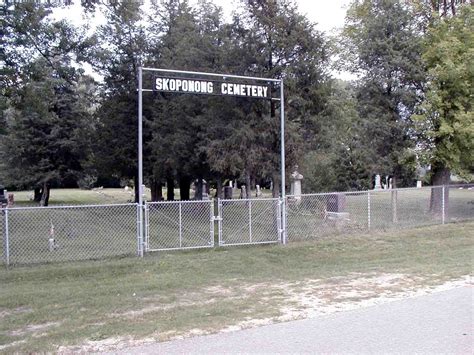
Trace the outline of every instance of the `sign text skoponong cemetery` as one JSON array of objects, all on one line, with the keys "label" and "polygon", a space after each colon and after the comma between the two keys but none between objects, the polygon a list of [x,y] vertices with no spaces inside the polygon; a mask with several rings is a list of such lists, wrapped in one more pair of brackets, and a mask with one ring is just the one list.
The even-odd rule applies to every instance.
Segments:
[{"label": "sign text skoponong cemetery", "polygon": [[204,94],[228,96],[232,96],[256,98],[269,98],[269,87],[265,85],[259,85],[240,83],[221,82],[192,79],[185,79],[165,77],[155,77],[154,87],[154,91],[198,94]]}]

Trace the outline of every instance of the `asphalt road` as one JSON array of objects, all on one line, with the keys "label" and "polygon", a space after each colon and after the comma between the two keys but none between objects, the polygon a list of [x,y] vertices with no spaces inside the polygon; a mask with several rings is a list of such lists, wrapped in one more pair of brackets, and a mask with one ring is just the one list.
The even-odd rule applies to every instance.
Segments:
[{"label": "asphalt road", "polygon": [[473,287],[462,287],[425,296],[397,301],[352,311],[348,311],[310,319],[288,322],[228,333],[223,333],[124,349],[116,352],[122,354],[245,354],[334,353],[380,354],[397,353],[437,354],[441,353],[458,354],[474,354],[473,337],[474,326],[473,321]]}]

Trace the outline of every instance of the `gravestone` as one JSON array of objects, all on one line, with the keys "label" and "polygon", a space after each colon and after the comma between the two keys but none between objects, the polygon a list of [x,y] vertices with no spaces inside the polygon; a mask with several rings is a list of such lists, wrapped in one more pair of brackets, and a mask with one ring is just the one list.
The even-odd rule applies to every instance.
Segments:
[{"label": "gravestone", "polygon": [[374,190],[378,190],[382,189],[381,183],[381,179],[380,175],[377,174],[375,177],[375,185]]},{"label": "gravestone", "polygon": [[302,191],[301,181],[303,180],[303,175],[301,174],[297,171],[298,167],[299,166],[295,166],[294,170],[290,177],[291,183],[290,189],[290,193],[296,201],[301,201],[301,197]]},{"label": "gravestone", "polygon": [[339,213],[344,211],[346,206],[346,197],[345,195],[341,193],[342,194],[329,194],[327,197],[327,209],[326,207],[327,212],[334,212]]},{"label": "gravestone", "polygon": [[256,197],[260,197],[262,194],[261,190],[260,185],[257,184],[256,187]]},{"label": "gravestone", "polygon": [[224,189],[224,199],[232,199],[233,195],[233,190],[232,186],[225,186]]},{"label": "gravestone", "polygon": [[247,198],[246,190],[246,186],[244,185],[242,185],[241,188],[240,198],[243,199]]},{"label": "gravestone", "polygon": [[421,188],[422,186],[422,181],[418,180],[416,186],[417,188]]}]

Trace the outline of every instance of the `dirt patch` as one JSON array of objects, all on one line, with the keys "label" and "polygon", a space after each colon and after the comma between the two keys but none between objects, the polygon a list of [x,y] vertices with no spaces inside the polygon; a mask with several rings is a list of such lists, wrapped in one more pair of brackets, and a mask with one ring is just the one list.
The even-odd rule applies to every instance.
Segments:
[{"label": "dirt patch", "polygon": [[89,341],[83,345],[79,346],[59,346],[57,350],[58,354],[84,353],[99,352],[103,352],[107,351],[124,349],[125,348],[155,343],[158,339],[151,337],[146,338],[138,340],[130,337],[115,337],[102,340],[94,341]]},{"label": "dirt patch", "polygon": [[0,319],[2,319],[8,316],[18,314],[24,313],[28,313],[32,311],[32,309],[27,307],[18,307],[18,308],[11,310],[5,310],[7,309],[0,310]]},{"label": "dirt patch", "polygon": [[50,323],[36,324],[28,325],[28,326],[15,330],[12,331],[7,334],[10,336],[22,336],[33,333],[37,333],[42,332],[47,329],[51,327],[60,325],[60,323],[58,322],[48,322]]},{"label": "dirt patch", "polygon": [[0,351],[3,350],[8,349],[10,347],[17,346],[15,345],[20,345],[27,342],[25,341],[27,340],[18,340],[20,341],[15,341],[7,344],[1,345],[0,346]]}]

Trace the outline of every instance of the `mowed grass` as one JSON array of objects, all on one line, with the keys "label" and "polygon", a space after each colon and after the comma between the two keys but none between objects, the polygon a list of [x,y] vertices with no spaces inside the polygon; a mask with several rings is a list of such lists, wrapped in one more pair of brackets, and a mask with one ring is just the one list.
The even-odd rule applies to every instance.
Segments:
[{"label": "mowed grass", "polygon": [[[134,193],[133,189],[126,190],[122,188],[108,188],[100,189],[96,188],[91,190],[73,189],[52,189],[50,193],[50,198],[49,202],[51,206],[58,205],[110,204],[127,203],[134,202]],[[38,203],[32,201],[33,195],[33,191],[11,191],[14,195],[16,207],[29,206],[38,206]],[[149,188],[145,188],[145,200],[151,201],[151,193]],[[263,197],[271,197],[271,190],[262,189]],[[240,195],[240,190],[234,188],[233,198],[238,199]],[[180,193],[179,189],[174,189],[174,195],[176,200],[180,200]],[[167,193],[166,188],[163,188],[162,194],[166,200]],[[215,190],[211,189],[210,197],[214,197]],[[191,190],[191,199],[194,194]],[[251,196],[255,196],[254,190]]]},{"label": "mowed grass", "polygon": [[[59,346],[79,345],[90,341],[127,336],[139,339],[149,336],[162,341],[174,335],[192,333],[196,328],[212,332],[250,318],[279,317],[282,294],[267,295],[256,289],[245,297],[239,297],[239,292],[256,283],[298,282],[307,279],[325,279],[357,273],[392,273],[424,277],[425,282],[435,284],[472,273],[474,223],[470,222],[372,234],[346,235],[286,245],[272,245],[183,252],[153,253],[142,259],[131,257],[115,259],[44,265],[0,270],[0,353],[56,351]],[[230,297],[225,290],[236,290],[236,297]]]},{"label": "mowed grass", "polygon": [[[127,203],[134,202],[134,197],[133,190],[126,191],[125,189],[113,188],[109,188],[105,189],[84,190],[78,189],[51,189],[49,204],[53,206],[56,205],[67,205],[110,204]],[[29,206],[38,206],[38,203],[32,201],[33,191],[13,191],[16,207]]]}]

